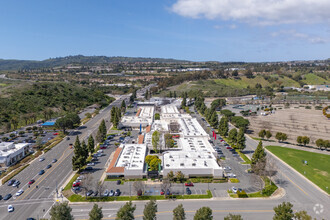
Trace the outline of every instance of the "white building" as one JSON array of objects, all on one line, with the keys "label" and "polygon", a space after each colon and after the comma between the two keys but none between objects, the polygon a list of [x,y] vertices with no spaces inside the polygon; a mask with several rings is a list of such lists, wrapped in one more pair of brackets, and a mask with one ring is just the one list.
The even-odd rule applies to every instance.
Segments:
[{"label": "white building", "polygon": [[155,110],[154,106],[140,106],[135,116],[126,116],[122,117],[122,119],[119,125],[119,128],[127,127],[131,127],[137,129],[139,129],[141,124],[142,128],[144,128],[153,123],[154,119],[154,110]]},{"label": "white building", "polygon": [[16,163],[17,162],[25,157],[28,152],[29,146],[29,145],[30,144],[26,143],[15,144],[11,142],[3,142],[1,143],[0,144],[0,165],[3,166],[9,166]]},{"label": "white building", "polygon": [[144,171],[144,162],[146,154],[146,149],[147,149],[145,144],[123,144],[117,148],[115,152],[112,160],[108,168],[106,173],[108,177],[118,177],[125,176],[125,178],[143,178],[144,175],[146,175]]}]

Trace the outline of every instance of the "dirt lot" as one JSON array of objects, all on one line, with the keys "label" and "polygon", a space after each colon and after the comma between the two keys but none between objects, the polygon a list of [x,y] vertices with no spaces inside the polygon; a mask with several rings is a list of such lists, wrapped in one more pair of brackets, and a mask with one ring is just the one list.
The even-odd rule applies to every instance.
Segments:
[{"label": "dirt lot", "polygon": [[307,109],[303,107],[297,108],[297,106],[286,109],[278,109],[273,115],[263,116],[259,115],[254,117],[249,117],[250,123],[250,129],[253,130],[252,136],[258,137],[258,132],[263,129],[270,130],[273,136],[271,139],[275,140],[275,136],[276,132],[282,132],[288,134],[288,142],[296,143],[297,136],[306,136],[310,137],[311,142],[310,144],[315,146],[315,141],[320,138],[328,140],[330,139],[330,120],[324,117],[321,110]]}]

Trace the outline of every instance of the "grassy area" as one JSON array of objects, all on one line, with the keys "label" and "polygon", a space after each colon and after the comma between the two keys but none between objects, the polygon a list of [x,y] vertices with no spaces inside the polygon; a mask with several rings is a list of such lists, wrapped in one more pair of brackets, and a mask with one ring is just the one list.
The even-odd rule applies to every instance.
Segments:
[{"label": "grassy area", "polygon": [[80,174],[76,173],[65,187],[64,190],[65,191],[66,190],[70,190],[72,186],[74,181],[78,178]]},{"label": "grassy area", "polygon": [[240,182],[239,179],[235,178],[229,178],[230,182],[233,183],[239,183]]},{"label": "grassy area", "polygon": [[245,162],[242,164],[251,164],[251,161],[244,153],[240,152],[240,150],[235,149],[236,151]]},{"label": "grassy area", "polygon": [[312,73],[310,73],[305,75],[304,76],[304,80],[302,80],[304,83],[312,85],[329,84],[330,82],[330,80],[326,80],[323,78],[316,75]]},{"label": "grassy area", "polygon": [[[330,155],[326,155],[322,154],[305,151],[276,146],[267,146],[266,149],[273,153],[285,162],[303,175],[321,188],[325,191],[327,191],[326,187],[330,187],[329,181],[330,179]],[[302,161],[307,161],[307,165]],[[327,192],[329,194],[329,188]]]},{"label": "grassy area", "polygon": [[18,174],[22,171],[31,164],[27,164],[23,166],[22,167],[17,169],[8,175],[3,178],[2,180],[2,184],[6,183],[8,181]]},{"label": "grassy area", "polygon": [[258,83],[262,85],[264,87],[270,84],[269,83],[269,82],[264,79],[263,77],[259,76],[256,77],[251,79],[247,78],[244,76],[240,78],[242,79],[219,79],[213,80],[218,84],[220,84],[232,87],[241,88],[247,88],[248,86],[253,87]]},{"label": "grassy area", "polygon": [[203,178],[197,177],[195,178],[189,178],[189,182],[190,181],[194,183],[221,183],[228,182],[226,178],[217,179],[209,178]]},{"label": "grassy area", "polygon": [[150,196],[139,196],[141,197],[135,196],[131,196],[107,197],[87,197],[87,198],[80,195],[76,195],[76,194],[70,196],[68,199],[71,202],[97,202],[116,201],[124,201],[143,200],[148,200],[153,199],[158,200],[177,199],[208,199],[213,197],[211,191],[207,190],[207,194],[195,195],[173,195],[166,197],[162,195]]},{"label": "grassy area", "polygon": [[265,184],[265,186],[263,190],[254,193],[250,193],[246,195],[250,198],[259,197],[268,197],[272,195],[278,188],[268,177],[264,177],[263,179]]}]

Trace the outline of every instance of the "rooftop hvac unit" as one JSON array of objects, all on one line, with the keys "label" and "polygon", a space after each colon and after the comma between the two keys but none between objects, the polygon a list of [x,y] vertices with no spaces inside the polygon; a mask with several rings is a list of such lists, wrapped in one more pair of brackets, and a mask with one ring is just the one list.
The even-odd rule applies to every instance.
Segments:
[{"label": "rooftop hvac unit", "polygon": [[196,166],[196,163],[192,163],[192,166]]},{"label": "rooftop hvac unit", "polygon": [[180,163],[180,166],[184,166],[184,163]]}]

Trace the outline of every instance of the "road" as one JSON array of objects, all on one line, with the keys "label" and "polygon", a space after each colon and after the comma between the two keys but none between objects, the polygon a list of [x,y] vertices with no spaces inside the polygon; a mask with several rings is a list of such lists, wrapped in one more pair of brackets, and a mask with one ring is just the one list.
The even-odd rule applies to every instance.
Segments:
[{"label": "road", "polygon": [[[72,172],[72,164],[71,160],[74,150],[69,148],[69,144],[74,142],[76,134],[80,136],[80,140],[88,138],[90,134],[95,135],[99,125],[104,118],[108,127],[110,123],[109,117],[111,108],[115,106],[119,107],[123,99],[128,99],[129,96],[124,95],[112,103],[84,125],[81,129],[77,130],[74,134],[70,136],[70,140],[64,140],[51,150],[44,154],[45,160],[40,163],[38,159],[32,162],[30,166],[14,177],[21,182],[21,185],[17,188],[10,186],[4,185],[0,187],[0,194],[4,196],[10,192],[14,197],[7,201],[1,200],[0,205],[1,214],[0,219],[25,219],[29,217],[39,218],[44,216],[53,203],[53,198],[56,192],[56,188],[62,185]],[[15,207],[15,211],[12,213],[7,213],[7,206],[10,204]],[[23,189],[25,192],[20,197],[16,198],[15,194],[19,189]],[[36,181],[29,189],[27,184],[32,178]],[[38,172],[43,169],[46,171],[43,175],[38,175]],[[51,169],[44,169],[48,164],[52,164]],[[58,161],[55,163],[51,162],[55,157]]]}]

